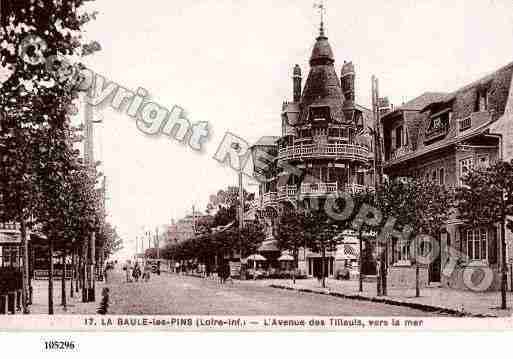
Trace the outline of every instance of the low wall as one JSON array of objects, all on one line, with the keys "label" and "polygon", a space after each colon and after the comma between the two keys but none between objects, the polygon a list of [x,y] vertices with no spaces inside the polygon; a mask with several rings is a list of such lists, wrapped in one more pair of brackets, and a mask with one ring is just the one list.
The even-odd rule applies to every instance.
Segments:
[{"label": "low wall", "polygon": [[[388,287],[393,288],[410,289],[416,287],[416,270],[415,266],[390,266],[388,274],[388,282],[387,280]],[[421,288],[427,287],[428,283],[428,272],[427,268],[421,267],[419,269],[419,280]]]},{"label": "low wall", "polygon": [[[462,290],[470,290],[479,292],[498,291],[501,289],[501,276],[500,269],[496,266],[491,267],[482,265],[469,265],[465,266],[459,266],[455,268],[450,276],[446,276],[442,274],[442,286],[448,288]],[[508,270],[508,288],[511,288],[511,272]]]}]

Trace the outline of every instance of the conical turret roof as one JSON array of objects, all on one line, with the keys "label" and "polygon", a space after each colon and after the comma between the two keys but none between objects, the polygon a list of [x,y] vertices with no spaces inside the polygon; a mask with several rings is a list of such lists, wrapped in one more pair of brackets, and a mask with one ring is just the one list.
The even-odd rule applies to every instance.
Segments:
[{"label": "conical turret roof", "polygon": [[309,109],[312,106],[329,106],[332,119],[337,122],[345,122],[343,108],[344,98],[339,80],[334,65],[335,59],[328,39],[321,29],[321,34],[317,39],[312,51],[310,62],[311,68],[302,94],[301,105],[302,109],[300,119],[301,122],[306,122],[308,117]]}]

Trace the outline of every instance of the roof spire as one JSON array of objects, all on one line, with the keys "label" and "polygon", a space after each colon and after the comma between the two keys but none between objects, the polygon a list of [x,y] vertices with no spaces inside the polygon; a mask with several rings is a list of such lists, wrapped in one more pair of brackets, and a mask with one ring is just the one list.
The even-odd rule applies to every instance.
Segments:
[{"label": "roof spire", "polygon": [[326,11],[324,0],[319,0],[319,3],[314,4],[314,8],[318,9],[320,14],[320,37],[325,37],[324,20],[324,15]]}]

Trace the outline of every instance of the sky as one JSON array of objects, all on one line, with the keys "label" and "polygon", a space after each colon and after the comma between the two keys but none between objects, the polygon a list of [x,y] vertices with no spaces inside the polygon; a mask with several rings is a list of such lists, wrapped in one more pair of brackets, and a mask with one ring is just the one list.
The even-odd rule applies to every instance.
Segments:
[{"label": "sky", "polygon": [[[308,60],[319,29],[319,14],[314,8],[314,0],[147,0],[143,1],[97,0],[87,6],[99,12],[97,20],[88,24],[86,37],[101,42],[102,50],[84,61],[92,70],[129,89],[146,88],[154,101],[170,109],[176,104],[186,109],[192,122],[207,121],[210,125],[210,136],[201,154],[170,138],[143,135],[130,117],[107,108],[95,113],[104,123],[95,126],[95,157],[102,161],[107,180],[109,218],[123,238],[125,249],[118,256],[127,257],[135,251],[135,238],[146,230],[191,213],[193,204],[197,210],[204,210],[211,194],[237,182],[236,172],[214,161],[213,157],[226,132],[232,132],[252,143],[264,135],[280,135],[280,113],[282,102],[292,98],[292,70],[295,64],[302,66],[304,81],[309,71]],[[380,79],[380,95],[389,97],[396,106],[427,91],[452,91],[504,65],[513,61],[513,4],[511,0],[449,1],[432,0],[340,1],[327,1],[326,29],[335,54],[337,73],[345,60],[355,62],[357,101],[364,106],[370,107],[372,74]],[[251,180],[247,179],[249,191],[257,191]]]}]

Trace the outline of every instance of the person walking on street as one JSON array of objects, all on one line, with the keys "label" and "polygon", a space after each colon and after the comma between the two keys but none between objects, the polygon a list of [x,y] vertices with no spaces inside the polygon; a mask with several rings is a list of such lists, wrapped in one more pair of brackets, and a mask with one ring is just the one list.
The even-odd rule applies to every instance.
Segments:
[{"label": "person walking on street", "polygon": [[147,261],[144,266],[143,279],[146,283],[147,282],[150,280],[150,276],[151,270],[152,269],[151,265],[149,261]]},{"label": "person walking on street", "polygon": [[132,275],[136,283],[138,280],[141,275],[141,270],[138,262],[136,262],[133,269]]},{"label": "person walking on street", "polygon": [[127,261],[126,266],[125,264],[124,269],[126,273],[126,279],[127,283],[133,282],[132,281],[132,270],[131,261]]}]

